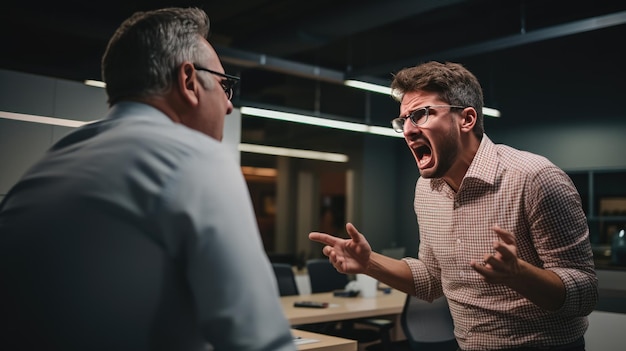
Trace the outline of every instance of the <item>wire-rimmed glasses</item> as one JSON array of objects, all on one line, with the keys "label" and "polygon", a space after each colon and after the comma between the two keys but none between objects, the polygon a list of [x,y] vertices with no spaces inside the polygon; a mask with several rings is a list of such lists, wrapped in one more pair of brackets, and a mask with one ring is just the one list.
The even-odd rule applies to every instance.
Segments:
[{"label": "wire-rimmed glasses", "polygon": [[405,121],[409,119],[414,126],[422,125],[426,123],[430,114],[431,109],[443,108],[458,109],[463,109],[467,107],[455,105],[433,105],[431,106],[426,106],[412,111],[405,116],[396,118],[391,121],[392,126],[393,130],[399,133],[403,133]]},{"label": "wire-rimmed glasses", "polygon": [[219,83],[227,96],[228,100],[231,100],[233,95],[233,89],[235,85],[240,81],[240,77],[225,74],[208,69],[194,64],[194,69],[201,71],[205,71],[223,78]]}]

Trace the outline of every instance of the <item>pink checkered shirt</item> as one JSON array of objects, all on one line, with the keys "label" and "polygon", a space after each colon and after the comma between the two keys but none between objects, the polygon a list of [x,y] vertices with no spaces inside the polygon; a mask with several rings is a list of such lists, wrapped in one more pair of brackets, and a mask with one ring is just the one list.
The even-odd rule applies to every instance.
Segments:
[{"label": "pink checkered shirt", "polygon": [[[593,310],[598,298],[597,284],[587,222],[577,190],[567,175],[544,157],[495,144],[485,134],[476,155],[456,194],[442,179],[417,179],[414,206],[420,229],[419,259],[404,259],[412,271],[417,296],[429,301],[444,293],[447,297],[455,325],[455,334],[462,350],[489,350],[522,346],[536,347],[566,344],[583,336],[588,326],[587,315]],[[490,228],[496,224],[515,234],[519,258],[534,265],[555,272],[564,282],[566,290],[566,301],[560,310],[553,312],[544,311],[507,286],[485,283],[469,265],[471,259],[481,260],[484,254],[493,251],[492,242],[498,237]]]}]

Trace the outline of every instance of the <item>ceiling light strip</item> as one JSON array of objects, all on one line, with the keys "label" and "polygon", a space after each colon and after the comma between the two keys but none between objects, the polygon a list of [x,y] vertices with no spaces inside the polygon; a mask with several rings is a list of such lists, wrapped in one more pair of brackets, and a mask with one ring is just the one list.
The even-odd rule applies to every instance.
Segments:
[{"label": "ceiling light strip", "polygon": [[[386,86],[355,80],[347,80],[343,83],[347,86],[383,94],[391,95],[391,88]],[[501,116],[501,112],[496,109],[487,107],[483,107],[483,115],[492,117],[496,117],[496,118]]]},{"label": "ceiling light strip", "polygon": [[388,95],[391,95],[391,88],[389,87],[384,86],[366,82],[355,80],[347,80],[343,83],[347,86],[356,88],[369,91],[375,92]]},{"label": "ceiling light strip", "polygon": [[73,120],[57,118],[41,116],[0,111],[0,117],[2,118],[30,122],[38,123],[42,124],[53,125],[68,127],[74,127],[74,128],[82,126],[91,122],[88,122]]},{"label": "ceiling light strip", "polygon": [[487,107],[483,107],[482,111],[483,113],[483,115],[488,116],[499,118],[501,116],[501,112],[499,110],[492,108]]},{"label": "ceiling light strip", "polygon": [[272,110],[245,106],[241,106],[241,114],[247,115],[272,119],[292,122],[326,127],[345,130],[361,132],[367,132],[367,126],[363,124],[335,120],[319,117]]},{"label": "ceiling light strip", "polygon": [[250,144],[240,143],[238,147],[240,152],[247,152],[289,157],[311,159],[335,162],[348,162],[349,159],[347,155],[343,154],[314,151],[309,150],[295,149],[269,146]]},{"label": "ceiling light strip", "polygon": [[101,88],[106,88],[106,83],[102,81],[96,80],[89,80],[89,79],[84,81],[84,84],[90,86]]},{"label": "ceiling light strip", "polygon": [[341,121],[331,119],[312,116],[254,107],[242,106],[240,110],[242,115],[252,116],[298,123],[344,130],[375,134],[379,135],[395,137],[404,137],[401,133],[394,132],[391,127],[372,126],[358,123]]},{"label": "ceiling light strip", "polygon": [[[348,156],[343,154],[294,149],[248,144],[239,144],[238,149],[243,152],[257,153],[311,159],[321,160],[335,162],[348,162]],[[87,122],[68,119],[55,118],[49,117],[0,111],[0,118],[35,123],[68,127],[77,128],[91,122]]]}]

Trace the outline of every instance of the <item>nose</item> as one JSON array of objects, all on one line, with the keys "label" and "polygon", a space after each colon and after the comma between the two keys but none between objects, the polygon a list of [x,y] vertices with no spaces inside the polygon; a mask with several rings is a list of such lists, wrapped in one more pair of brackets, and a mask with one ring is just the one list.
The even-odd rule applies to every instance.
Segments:
[{"label": "nose", "polygon": [[228,102],[226,114],[227,115],[231,114],[234,109],[234,107],[232,103],[232,101],[228,100]]},{"label": "nose", "polygon": [[421,128],[418,126],[412,125],[414,124],[407,120],[404,124],[403,129],[403,134],[405,138],[405,139],[410,140],[420,133],[421,133]]}]

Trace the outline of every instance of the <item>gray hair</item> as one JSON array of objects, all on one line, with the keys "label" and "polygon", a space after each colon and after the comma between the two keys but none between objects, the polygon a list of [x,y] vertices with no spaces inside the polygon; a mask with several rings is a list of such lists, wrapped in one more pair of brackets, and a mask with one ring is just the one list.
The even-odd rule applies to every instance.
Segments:
[{"label": "gray hair", "polygon": [[129,98],[139,98],[160,95],[168,91],[172,86],[175,76],[176,68],[185,61],[202,62],[208,59],[209,52],[200,49],[201,38],[207,38],[209,31],[209,18],[203,10],[196,8],[165,8],[146,12],[137,12],[123,22],[111,38],[102,59],[102,76],[106,86],[109,105],[113,105],[121,100]]}]

